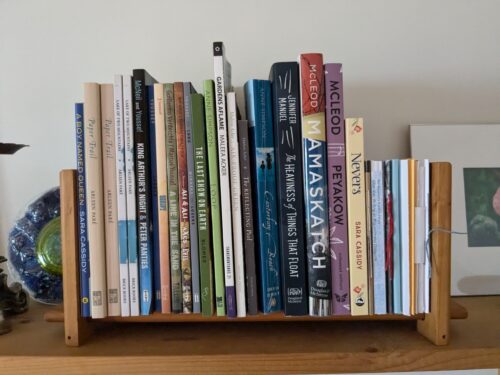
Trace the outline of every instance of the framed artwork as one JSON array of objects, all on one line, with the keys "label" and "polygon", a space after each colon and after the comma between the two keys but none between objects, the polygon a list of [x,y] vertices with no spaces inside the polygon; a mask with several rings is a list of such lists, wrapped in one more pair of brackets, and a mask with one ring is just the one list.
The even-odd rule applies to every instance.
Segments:
[{"label": "framed artwork", "polygon": [[411,144],[411,157],[415,159],[430,159],[430,161],[448,161],[452,163],[452,230],[466,234],[452,234],[452,258],[451,291],[452,295],[483,295],[500,294],[500,124],[454,125],[428,124],[411,124],[410,128]]}]

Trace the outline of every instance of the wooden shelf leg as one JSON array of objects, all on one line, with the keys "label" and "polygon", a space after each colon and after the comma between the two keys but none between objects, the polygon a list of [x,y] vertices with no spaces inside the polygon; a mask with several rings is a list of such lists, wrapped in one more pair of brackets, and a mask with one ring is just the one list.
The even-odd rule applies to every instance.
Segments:
[{"label": "wooden shelf leg", "polygon": [[63,288],[64,310],[64,319],[65,341],[67,346],[80,346],[90,333],[90,325],[87,320],[81,317],[79,294],[80,296],[78,229],[76,174],[76,170],[61,170],[60,175],[61,224],[61,236],[63,268]]},{"label": "wooden shelf leg", "polygon": [[[430,313],[425,315],[425,319],[417,321],[417,331],[436,345],[447,345],[449,338],[450,302],[451,252],[451,234],[443,231],[434,231],[431,235],[431,290]],[[451,163],[431,163],[431,229],[436,228],[451,230]]]}]

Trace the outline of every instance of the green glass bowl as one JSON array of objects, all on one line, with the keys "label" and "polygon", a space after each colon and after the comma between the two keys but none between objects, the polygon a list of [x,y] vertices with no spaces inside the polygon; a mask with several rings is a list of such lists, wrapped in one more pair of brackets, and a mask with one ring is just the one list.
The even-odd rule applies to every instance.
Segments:
[{"label": "green glass bowl", "polygon": [[36,254],[39,263],[44,270],[55,275],[62,275],[61,239],[61,228],[60,217],[56,217],[47,223],[40,232],[36,244]]}]

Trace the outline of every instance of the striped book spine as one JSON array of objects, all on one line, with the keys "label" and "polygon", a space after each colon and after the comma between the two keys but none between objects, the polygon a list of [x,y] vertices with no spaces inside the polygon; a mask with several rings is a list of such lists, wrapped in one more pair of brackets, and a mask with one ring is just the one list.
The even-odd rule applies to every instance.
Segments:
[{"label": "striped book spine", "polygon": [[114,108],[115,130],[115,147],[117,198],[118,243],[120,266],[119,270],[120,284],[120,302],[121,316],[130,316],[129,268],[128,259],[127,228],[126,186],[125,177],[125,147],[123,117],[123,84],[121,75],[115,75],[114,80]]},{"label": "striped book spine", "polygon": [[181,262],[183,309],[183,313],[191,313],[193,309],[192,296],[191,279],[190,234],[189,209],[188,172],[186,149],[186,141],[185,124],[184,107],[183,82],[176,82],[174,85],[174,93],[175,113],[177,144],[178,166],[179,202],[179,214],[180,230],[181,252]]},{"label": "striped book spine", "polygon": [[135,151],[134,136],[133,113],[132,86],[132,80],[131,76],[123,76],[123,115],[125,142],[125,169],[126,191],[127,232],[128,261],[129,267],[130,316],[137,316],[140,314],[139,293],[139,279],[138,258],[137,235],[136,206],[136,190],[135,167]]},{"label": "striped book spine", "polygon": [[206,136],[208,160],[208,170],[210,197],[210,209],[212,233],[212,242],[214,266],[215,290],[216,312],[218,316],[225,316],[225,300],[224,277],[223,261],[222,238],[221,211],[220,205],[219,186],[218,149],[214,99],[215,95],[214,90],[214,82],[211,80],[204,80],[205,114]]},{"label": "striped book spine", "polygon": [[103,318],[107,316],[106,264],[104,224],[103,179],[102,168],[102,132],[100,102],[100,89],[98,83],[84,83],[84,136],[86,196],[86,205],[88,217],[87,221],[88,227],[88,240],[91,278],[90,279],[91,307],[91,318]]},{"label": "striped book spine", "polygon": [[170,267],[171,299],[171,312],[178,313],[182,312],[182,297],[180,239],[179,218],[179,191],[178,180],[177,157],[177,145],[174,94],[173,84],[167,83],[164,90],[165,110],[166,140],[167,158],[167,179],[168,201],[169,224],[170,244]]},{"label": "striped book spine", "polygon": [[400,187],[399,189],[400,181],[400,165],[399,160],[390,160],[391,168],[391,185],[392,207],[393,226],[392,247],[392,265],[388,265],[388,268],[392,266],[393,272],[392,282],[393,296],[393,313],[398,314],[402,313],[401,277],[401,257],[400,224]]},{"label": "striped book spine", "polygon": [[359,118],[350,118],[346,120],[346,147],[347,169],[347,190],[349,250],[351,301],[351,311],[352,315],[368,315],[369,311],[368,268],[366,221],[365,181],[364,168],[364,145],[363,138],[364,130],[363,119]]},{"label": "striped book spine", "polygon": [[81,317],[91,317],[89,300],[90,296],[90,281],[89,258],[89,251],[87,231],[86,187],[85,176],[84,128],[83,121],[84,110],[83,103],[75,103],[75,120],[77,160],[77,185],[78,215],[79,241],[79,258],[80,280],[80,291]]},{"label": "striped book spine", "polygon": [[304,175],[304,207],[306,222],[306,244],[308,264],[308,276],[309,316],[325,316],[331,314],[332,281],[331,274],[331,257],[329,249],[329,230],[327,184],[326,134],[325,123],[325,102],[324,87],[323,58],[321,54],[302,54],[299,61],[300,67],[302,132]]}]

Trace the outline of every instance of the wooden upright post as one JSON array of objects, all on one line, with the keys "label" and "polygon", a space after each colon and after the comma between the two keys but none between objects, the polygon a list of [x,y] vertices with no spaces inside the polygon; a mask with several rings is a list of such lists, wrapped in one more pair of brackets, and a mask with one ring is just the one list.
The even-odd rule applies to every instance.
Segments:
[{"label": "wooden upright post", "polygon": [[60,175],[61,226],[61,236],[63,268],[63,287],[64,309],[64,319],[65,341],[67,346],[79,346],[88,335],[90,331],[90,326],[86,320],[81,317],[80,308],[80,291],[78,243],[78,224],[76,186],[76,170],[61,170]]},{"label": "wooden upright post", "polygon": [[450,163],[440,162],[431,164],[431,230],[434,229],[431,235],[431,290],[430,313],[425,315],[424,319],[418,321],[417,326],[418,331],[436,345],[446,345],[449,340],[451,260],[451,219],[451,179],[452,169]]}]

